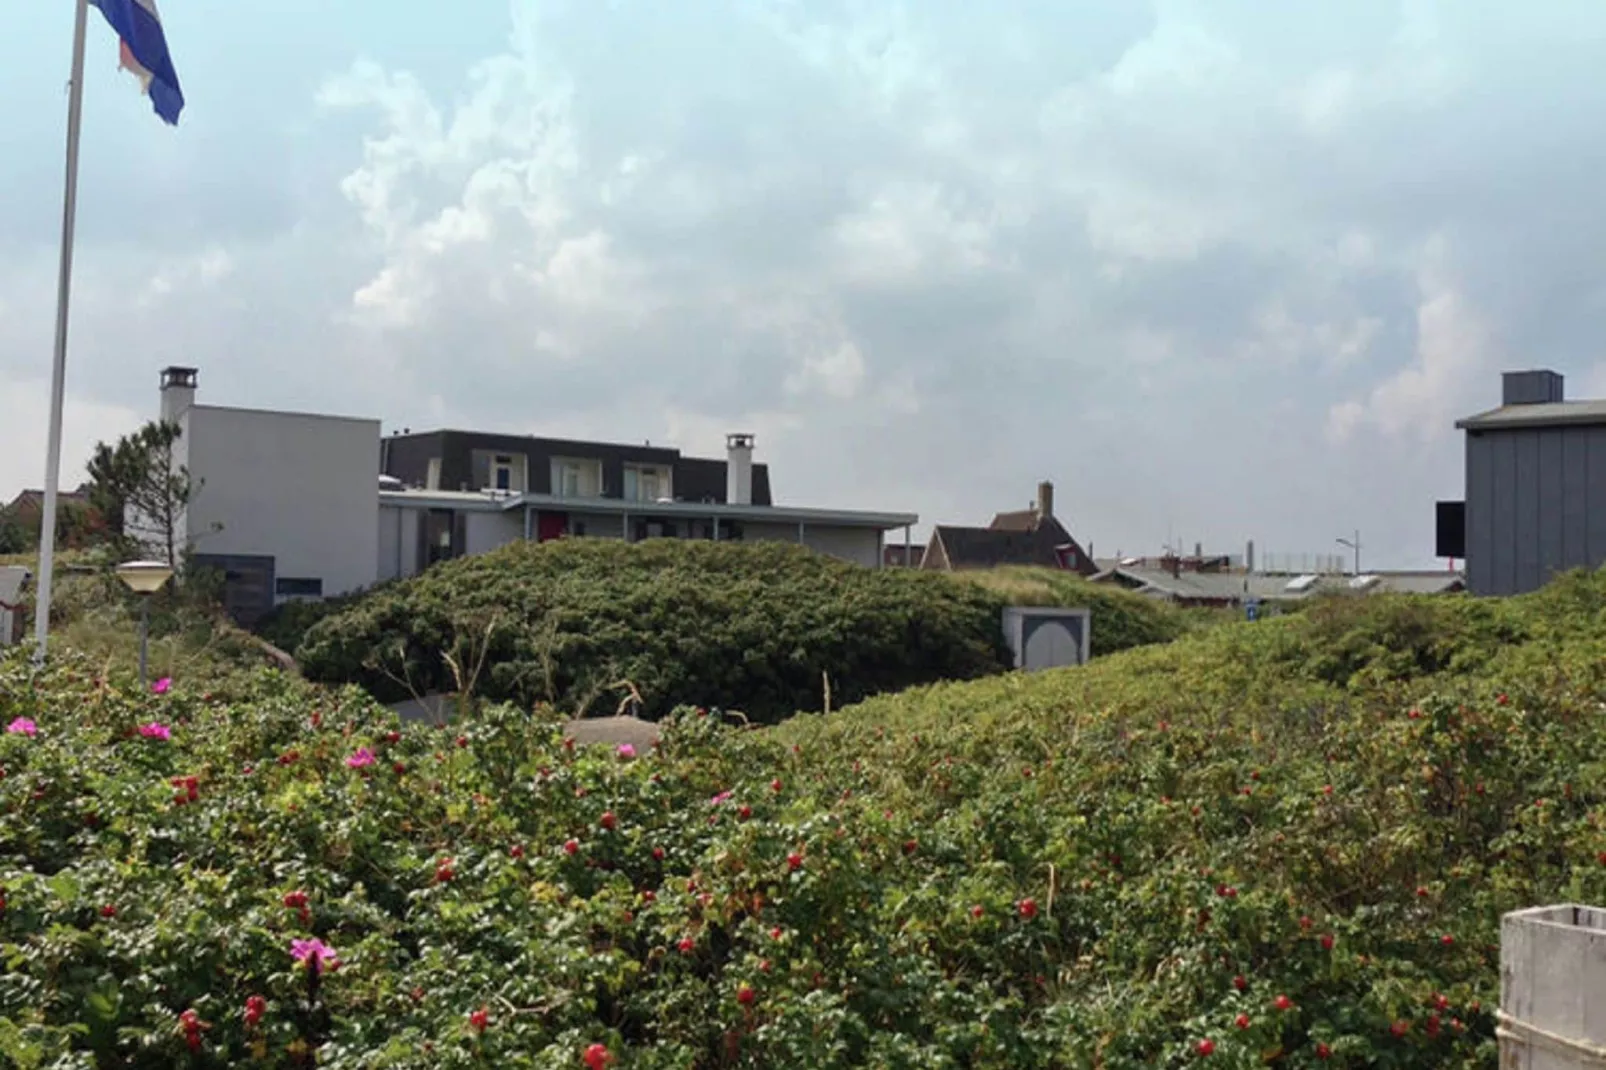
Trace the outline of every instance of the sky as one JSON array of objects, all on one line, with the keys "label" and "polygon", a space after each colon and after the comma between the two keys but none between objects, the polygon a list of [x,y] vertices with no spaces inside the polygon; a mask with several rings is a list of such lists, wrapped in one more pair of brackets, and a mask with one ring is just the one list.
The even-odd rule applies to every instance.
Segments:
[{"label": "sky", "polygon": [[[1463,496],[1458,417],[1498,405],[1500,371],[1545,366],[1566,374],[1568,397],[1606,396],[1606,222],[1599,191],[1606,162],[1606,4],[1355,0],[1333,5],[1115,0],[694,0],[557,0],[401,5],[370,0],[234,0],[226,21],[199,0],[162,0],[162,19],[189,105],[176,129],[163,125],[118,63],[115,36],[91,11],[68,365],[63,484],[76,485],[90,450],[155,416],[160,367],[198,366],[201,402],[379,417],[387,430],[455,427],[662,444],[720,457],[726,431],[752,432],[781,504],[918,512],[923,523],[982,524],[1054,481],[1058,516],[1097,555],[1159,553],[1167,543],[1225,553],[1327,554],[1358,529],[1370,567],[1433,567],[1433,502]],[[42,483],[57,271],[72,2],[49,0],[10,13],[0,97],[8,102],[0,191],[0,495]]]}]

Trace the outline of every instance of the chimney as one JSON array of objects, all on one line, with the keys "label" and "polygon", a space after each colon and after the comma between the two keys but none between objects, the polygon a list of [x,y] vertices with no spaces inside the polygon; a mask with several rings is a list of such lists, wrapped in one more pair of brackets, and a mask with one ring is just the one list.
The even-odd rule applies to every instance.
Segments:
[{"label": "chimney", "polygon": [[1502,406],[1557,403],[1564,401],[1564,379],[1560,374],[1547,369],[1502,373]]},{"label": "chimney", "polygon": [[1255,572],[1255,545],[1253,540],[1249,540],[1247,543],[1245,561],[1246,572],[1252,574]]},{"label": "chimney", "polygon": [[1052,518],[1054,514],[1054,489],[1051,481],[1042,481],[1038,484],[1035,510],[1038,517],[1044,519]]},{"label": "chimney", "polygon": [[170,366],[161,370],[160,387],[160,416],[163,422],[179,422],[186,411],[193,405],[197,386],[197,368]]},{"label": "chimney", "polygon": [[727,435],[727,486],[726,503],[736,505],[752,505],[752,456],[754,437],[751,433],[733,433]]}]

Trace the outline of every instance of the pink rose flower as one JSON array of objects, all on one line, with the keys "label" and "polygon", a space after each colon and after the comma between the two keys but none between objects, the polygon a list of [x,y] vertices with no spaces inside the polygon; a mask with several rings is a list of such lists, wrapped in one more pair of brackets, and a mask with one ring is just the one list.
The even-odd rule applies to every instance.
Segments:
[{"label": "pink rose flower", "polygon": [[340,962],[334,949],[316,938],[292,940],[291,955],[298,962],[306,963],[309,969],[317,972],[326,967],[331,970],[338,968]]},{"label": "pink rose flower", "polygon": [[33,720],[19,716],[8,724],[6,731],[11,734],[19,734],[31,737],[37,734],[37,726]]},{"label": "pink rose flower", "polygon": [[171,731],[169,727],[158,722],[152,722],[139,726],[138,730],[140,735],[147,738],[166,740],[170,739]]}]

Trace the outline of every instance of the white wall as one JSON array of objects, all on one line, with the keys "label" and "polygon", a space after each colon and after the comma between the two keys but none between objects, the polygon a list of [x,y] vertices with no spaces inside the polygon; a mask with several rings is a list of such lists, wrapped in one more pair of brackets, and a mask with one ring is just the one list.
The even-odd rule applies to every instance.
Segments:
[{"label": "white wall", "polygon": [[419,572],[419,530],[424,514],[423,510],[381,505],[378,511],[378,562],[377,579],[382,580],[409,577]]},{"label": "white wall", "polygon": [[465,517],[465,553],[469,555],[484,553],[523,538],[524,515],[522,510],[514,509],[503,512],[466,512]]},{"label": "white wall", "polygon": [[[881,560],[881,534],[877,529],[820,525],[804,525],[802,544],[811,549],[869,567],[879,567]],[[741,525],[744,541],[776,541],[799,542],[798,524],[792,523],[778,524],[743,521]]]},{"label": "white wall", "polygon": [[203,481],[188,509],[187,532],[199,554],[271,554],[278,578],[321,578],[326,597],[374,583],[378,575],[379,547],[378,472],[380,421],[193,405],[185,414],[181,451],[193,477]]},{"label": "white wall", "polygon": [[882,563],[882,532],[872,528],[826,527],[806,527],[804,545],[823,553],[869,567],[880,567]]},{"label": "white wall", "polygon": [[[624,534],[623,519],[620,515],[614,514],[571,512],[568,517],[571,528],[576,523],[583,523],[585,527],[585,538],[622,538]],[[532,518],[532,527],[535,522]],[[532,538],[535,533],[532,529]]]}]

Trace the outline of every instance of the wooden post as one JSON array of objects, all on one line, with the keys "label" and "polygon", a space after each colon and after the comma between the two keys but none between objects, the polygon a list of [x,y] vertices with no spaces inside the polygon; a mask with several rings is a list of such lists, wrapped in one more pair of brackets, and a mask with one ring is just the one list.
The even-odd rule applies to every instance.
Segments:
[{"label": "wooden post", "polygon": [[1569,904],[1511,912],[1501,919],[1501,1003],[1497,1017],[1501,1070],[1575,1070],[1606,1065],[1606,910]]}]

